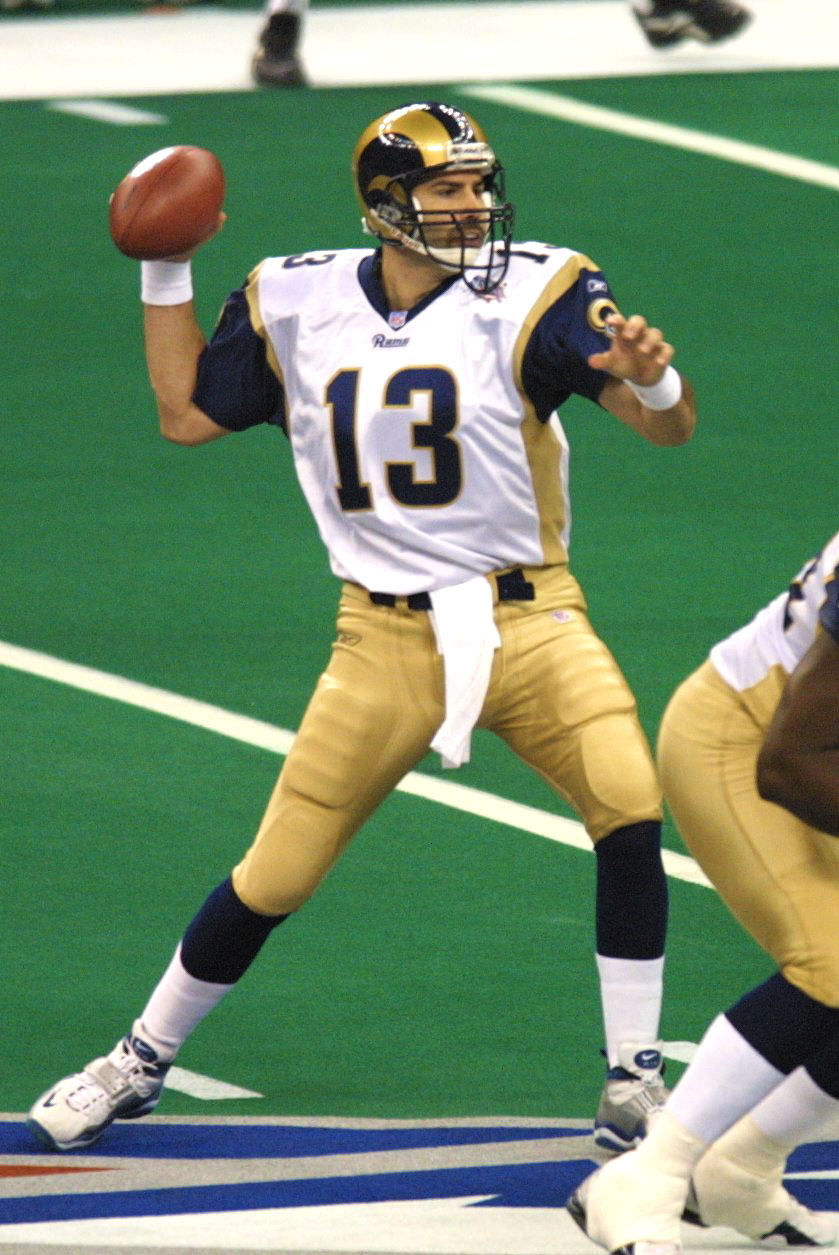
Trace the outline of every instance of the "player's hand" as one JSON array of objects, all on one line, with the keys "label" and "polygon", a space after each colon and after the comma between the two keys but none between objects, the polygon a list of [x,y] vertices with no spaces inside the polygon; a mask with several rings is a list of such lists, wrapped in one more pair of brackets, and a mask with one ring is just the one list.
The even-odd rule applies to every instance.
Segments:
[{"label": "player's hand", "polygon": [[627,319],[616,312],[606,320],[606,329],[613,341],[608,350],[588,356],[588,364],[594,368],[607,371],[617,378],[624,379],[644,387],[652,386],[661,379],[675,352],[673,346],[666,342],[660,330],[649,326],[643,316],[635,314]]}]

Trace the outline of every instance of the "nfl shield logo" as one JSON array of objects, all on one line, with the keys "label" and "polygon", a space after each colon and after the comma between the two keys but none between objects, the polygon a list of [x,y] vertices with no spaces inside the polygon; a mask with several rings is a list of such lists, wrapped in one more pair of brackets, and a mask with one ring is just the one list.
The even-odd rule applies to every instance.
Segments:
[{"label": "nfl shield logo", "polygon": [[390,327],[395,330],[402,328],[406,323],[408,311],[391,311],[388,316],[388,322]]}]

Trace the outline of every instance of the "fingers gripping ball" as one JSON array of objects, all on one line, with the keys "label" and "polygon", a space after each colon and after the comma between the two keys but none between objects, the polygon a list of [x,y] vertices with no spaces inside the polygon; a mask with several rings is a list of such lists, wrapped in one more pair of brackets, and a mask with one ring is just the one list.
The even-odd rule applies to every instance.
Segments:
[{"label": "fingers gripping ball", "polygon": [[109,222],[111,236],[118,249],[129,257],[144,260],[157,260],[188,252],[215,232],[225,195],[225,176],[220,162],[213,153],[200,147],[182,145],[165,148],[151,154],[138,163],[121,181],[110,199]]}]

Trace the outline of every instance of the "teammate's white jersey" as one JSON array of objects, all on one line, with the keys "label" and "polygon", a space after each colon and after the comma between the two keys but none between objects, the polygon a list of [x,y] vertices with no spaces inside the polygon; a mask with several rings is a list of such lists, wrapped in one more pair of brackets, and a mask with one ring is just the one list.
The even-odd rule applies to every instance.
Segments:
[{"label": "teammate's white jersey", "polygon": [[[456,279],[404,316],[383,309],[361,278],[376,258],[368,249],[265,259],[255,270],[244,289],[251,334],[265,343],[267,361],[280,383],[282,423],[291,442],[296,471],[337,575],[370,589],[400,595],[443,588],[495,569],[566,561],[568,540],[567,441],[553,409],[574,390],[595,400],[608,376],[588,368],[585,356],[604,348],[603,318],[615,308],[606,283],[593,262],[573,251],[540,244],[514,245],[508,275],[499,290],[481,296]],[[225,426],[251,425],[226,416],[210,382],[199,389],[198,404]],[[530,345],[537,326],[537,351]]]},{"label": "teammate's white jersey", "polygon": [[838,591],[839,573],[839,532],[817,556],[804,566],[784,593],[776,597],[756,615],[752,621],[715,646],[711,651],[711,660],[723,679],[738,692],[743,692],[759,683],[775,668],[781,667],[787,675],[791,674],[814,641],[820,623],[835,635],[839,633]]}]

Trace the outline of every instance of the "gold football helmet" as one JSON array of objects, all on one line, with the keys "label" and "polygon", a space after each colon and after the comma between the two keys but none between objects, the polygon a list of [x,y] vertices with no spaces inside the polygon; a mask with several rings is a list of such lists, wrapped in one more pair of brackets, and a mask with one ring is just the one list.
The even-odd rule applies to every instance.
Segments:
[{"label": "gold football helmet", "polygon": [[[503,281],[508,265],[515,207],[505,200],[504,172],[477,121],[456,107],[434,102],[418,102],[399,107],[378,118],[365,129],[356,146],[352,163],[356,192],[363,212],[362,227],[385,243],[427,255],[444,270],[461,275],[469,287],[480,293],[492,291]],[[426,228],[439,224],[454,224],[462,233],[457,214],[446,211],[422,209],[413,193],[418,185],[447,172],[478,173],[484,177],[482,226],[486,230],[481,248],[469,244],[463,234],[459,246],[438,248],[427,238]]]}]

